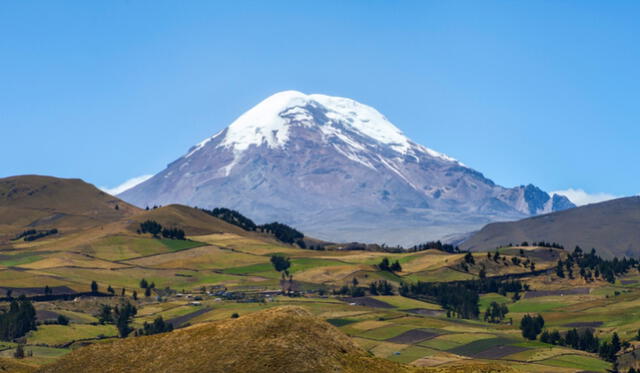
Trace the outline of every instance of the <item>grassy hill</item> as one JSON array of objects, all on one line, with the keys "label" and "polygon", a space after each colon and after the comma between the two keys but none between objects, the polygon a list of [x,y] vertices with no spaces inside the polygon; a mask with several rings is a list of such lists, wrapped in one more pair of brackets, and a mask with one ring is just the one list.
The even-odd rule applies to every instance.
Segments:
[{"label": "grassy hill", "polygon": [[119,220],[133,215],[140,212],[138,208],[108,194],[101,191],[92,185],[78,179],[64,179],[45,176],[27,175],[0,179],[0,241],[3,235],[5,240],[27,229],[34,229],[39,230],[56,228],[62,231],[77,230],[95,226]]},{"label": "grassy hill", "polygon": [[491,249],[511,243],[518,244],[524,241],[533,242],[543,241],[560,243],[567,248],[572,248],[578,245],[585,249],[597,248],[601,255],[610,257],[617,256],[640,256],[640,197],[628,197],[580,207],[512,222],[490,223],[460,245],[463,249],[480,250]]},{"label": "grassy hill", "polygon": [[[331,325],[315,317],[303,308],[295,307],[279,307],[253,313],[236,319],[201,324],[166,334],[124,340],[106,344],[96,344],[73,352],[51,365],[43,367],[38,373],[81,372],[88,368],[94,371],[111,372],[153,373],[164,371],[178,373],[282,372],[319,373],[348,372],[352,373],[427,372],[432,370],[408,366],[368,355],[350,338]],[[493,372],[506,372],[511,370],[496,364],[489,366],[478,364],[479,371],[490,367]],[[446,369],[441,371],[459,371]]]}]

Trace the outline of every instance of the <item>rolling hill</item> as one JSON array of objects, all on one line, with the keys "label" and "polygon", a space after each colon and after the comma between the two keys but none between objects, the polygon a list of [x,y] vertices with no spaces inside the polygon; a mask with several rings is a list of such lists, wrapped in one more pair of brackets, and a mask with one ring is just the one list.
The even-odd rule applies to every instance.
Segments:
[{"label": "rolling hill", "polygon": [[0,179],[0,235],[15,235],[25,229],[34,229],[38,230],[55,228],[67,231],[87,228],[117,221],[129,217],[142,211],[138,208],[110,195],[79,179],[65,179],[47,176],[31,175],[4,178]]},{"label": "rolling hill", "polygon": [[640,197],[628,197],[579,207],[572,209],[529,218],[513,222],[490,223],[461,244],[461,248],[475,250],[486,250],[511,243],[518,244],[524,241],[533,242],[543,241],[559,243],[571,250],[577,245],[585,249],[597,248],[601,255],[609,257],[617,256],[640,257]]},{"label": "rolling hill", "polygon": [[[106,344],[95,344],[75,351],[51,365],[37,371],[41,373],[68,373],[92,371],[109,372],[155,373],[160,372],[185,373],[277,372],[322,373],[347,372],[351,373],[434,372],[464,371],[457,367],[434,369],[413,367],[370,356],[338,329],[319,319],[303,308],[289,306],[264,310],[235,319],[197,325],[166,334],[128,339]],[[511,372],[510,368],[497,364],[476,363],[476,372]]]}]

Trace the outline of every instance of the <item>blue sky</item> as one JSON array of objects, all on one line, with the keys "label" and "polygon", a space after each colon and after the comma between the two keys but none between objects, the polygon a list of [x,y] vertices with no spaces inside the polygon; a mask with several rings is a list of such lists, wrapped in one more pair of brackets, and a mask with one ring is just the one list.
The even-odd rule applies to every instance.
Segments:
[{"label": "blue sky", "polygon": [[505,186],[533,183],[547,190],[583,189],[587,193],[621,196],[640,193],[640,125],[640,67],[639,25],[640,1],[321,1],[259,1],[110,1],[2,1],[0,10],[0,176],[31,173],[81,178],[100,186],[112,187],[137,176],[155,173],[186,152],[189,147],[230,124],[239,115],[272,93],[287,89],[349,97],[377,108],[415,141],[456,158]]}]

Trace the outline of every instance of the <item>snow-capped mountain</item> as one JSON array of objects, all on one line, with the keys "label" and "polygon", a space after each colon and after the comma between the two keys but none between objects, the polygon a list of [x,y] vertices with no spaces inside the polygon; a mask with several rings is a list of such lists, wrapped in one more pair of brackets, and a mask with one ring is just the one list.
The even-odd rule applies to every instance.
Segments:
[{"label": "snow-capped mountain", "polygon": [[296,226],[308,234],[331,240],[353,240],[408,244],[474,230],[491,221],[512,219],[574,207],[569,200],[561,196],[551,196],[532,185],[509,188],[498,186],[478,172],[452,158],[413,142],[377,110],[350,99],[316,94],[308,95],[295,91],[285,91],[273,95],[246,112],[225,129],[191,148],[187,153],[152,178],[119,195],[124,199],[139,206],[178,203],[208,208],[222,206],[236,209],[259,222],[278,220]]}]

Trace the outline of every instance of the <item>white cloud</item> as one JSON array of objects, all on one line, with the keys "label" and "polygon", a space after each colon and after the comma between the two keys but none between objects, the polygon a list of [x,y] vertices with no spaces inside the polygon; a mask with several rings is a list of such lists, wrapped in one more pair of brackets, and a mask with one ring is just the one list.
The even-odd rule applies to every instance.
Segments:
[{"label": "white cloud", "polygon": [[115,196],[149,179],[155,175],[143,175],[141,176],[135,177],[127,180],[121,184],[115,187],[111,188],[104,187],[100,187],[101,190],[107,193]]},{"label": "white cloud", "polygon": [[601,202],[621,197],[614,195],[606,193],[596,193],[590,194],[581,189],[576,189],[570,188],[565,190],[560,190],[551,192],[551,194],[557,194],[562,195],[566,197],[577,206]]}]

